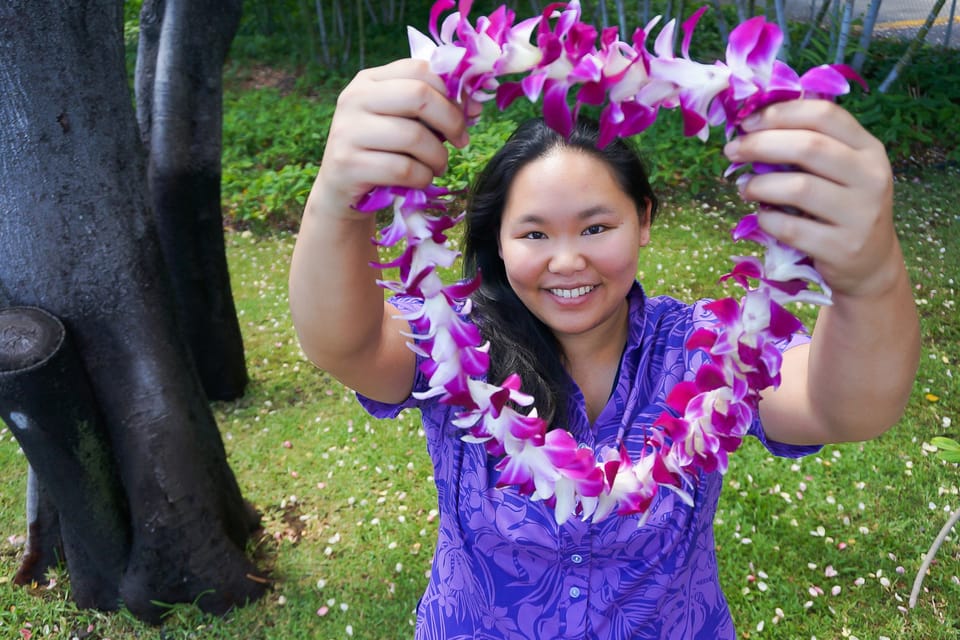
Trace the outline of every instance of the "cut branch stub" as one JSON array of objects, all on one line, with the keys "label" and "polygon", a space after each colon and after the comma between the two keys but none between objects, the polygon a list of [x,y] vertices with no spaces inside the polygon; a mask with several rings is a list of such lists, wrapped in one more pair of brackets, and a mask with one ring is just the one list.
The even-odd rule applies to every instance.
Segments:
[{"label": "cut branch stub", "polygon": [[81,361],[62,323],[53,315],[34,307],[17,307],[0,310],[0,415],[18,442],[44,491],[56,508],[74,599],[82,608],[115,609],[119,603],[119,582],[126,565],[130,536],[126,503],[119,483],[108,437]]}]

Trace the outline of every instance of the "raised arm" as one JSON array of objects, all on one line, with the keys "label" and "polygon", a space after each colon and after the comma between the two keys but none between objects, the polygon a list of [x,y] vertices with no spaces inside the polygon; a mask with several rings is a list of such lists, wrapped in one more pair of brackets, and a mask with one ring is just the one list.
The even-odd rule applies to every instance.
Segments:
[{"label": "raised arm", "polygon": [[331,125],[321,165],[306,205],[291,264],[289,294],[292,317],[302,348],[309,359],[351,388],[379,401],[398,402],[407,397],[413,385],[415,360],[400,331],[410,331],[407,322],[392,317],[398,312],[384,301],[383,291],[376,285],[377,271],[368,265],[378,257],[370,240],[375,230],[374,215],[356,211],[353,206],[371,187],[391,185],[422,188],[446,170],[447,152],[439,137],[461,146],[467,142],[462,107],[446,100],[443,84],[422,61],[404,60],[360,72],[340,95]]},{"label": "raised arm", "polygon": [[760,227],[778,239],[808,253],[833,291],[833,305],[820,310],[810,345],[789,350],[784,355],[781,387],[764,395],[760,410],[768,436],[786,443],[807,444],[862,440],[878,436],[899,420],[909,396],[919,361],[919,322],[901,249],[892,220],[892,172],[883,146],[843,109],[826,101],[802,100],[769,106],[745,127],[749,132],[725,149],[729,159],[741,161],[759,161],[795,165],[799,171],[768,174],[752,178],[742,191],[745,199],[795,207],[809,215],[801,217],[774,210],[760,211]]}]

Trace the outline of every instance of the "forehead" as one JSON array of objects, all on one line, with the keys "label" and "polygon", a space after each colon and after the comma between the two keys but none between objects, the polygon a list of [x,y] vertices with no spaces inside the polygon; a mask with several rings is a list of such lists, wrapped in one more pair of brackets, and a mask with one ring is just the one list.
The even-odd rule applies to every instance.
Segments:
[{"label": "forehead", "polygon": [[556,216],[566,211],[575,213],[597,207],[634,210],[633,201],[618,182],[612,169],[605,160],[589,152],[571,148],[556,148],[526,165],[517,173],[508,190],[503,214],[505,221],[532,214]]}]

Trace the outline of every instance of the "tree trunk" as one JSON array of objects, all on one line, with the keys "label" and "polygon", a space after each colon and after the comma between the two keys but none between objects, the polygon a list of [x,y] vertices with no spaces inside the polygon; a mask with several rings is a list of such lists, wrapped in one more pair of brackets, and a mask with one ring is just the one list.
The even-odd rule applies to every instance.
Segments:
[{"label": "tree trunk", "polygon": [[[127,509],[118,480],[109,440],[79,357],[59,320],[40,309],[28,307],[0,309],[0,415],[18,441],[35,475],[31,494],[48,494],[57,514],[41,513],[32,522],[49,523],[41,538],[41,552],[54,541],[53,522],[58,522],[63,551],[72,578],[71,585],[74,599],[80,606],[114,610],[119,602],[118,586],[129,551],[129,530]],[[39,571],[43,563],[37,566],[28,551],[23,564]]]},{"label": "tree trunk", "polygon": [[28,465],[26,505],[27,523],[27,531],[25,547],[20,566],[13,580],[14,584],[22,586],[42,582],[50,569],[58,566],[64,559],[63,543],[60,533],[59,514],[48,493],[41,484],[33,468]]},{"label": "tree trunk", "polygon": [[[157,603],[196,602],[203,610],[220,613],[262,595],[265,583],[243,551],[257,519],[240,493],[202,387],[173,312],[173,298],[154,221],[148,205],[146,168],[127,82],[123,54],[121,1],[13,0],[0,5],[0,217],[0,307],[29,306],[41,308],[60,319],[72,338],[111,446],[113,458],[129,510],[130,547],[117,587],[121,601],[138,617],[157,622],[164,610]],[[39,474],[46,461],[26,451],[28,461]],[[157,115],[169,112],[154,109],[153,126],[163,125]],[[60,513],[62,531],[68,529],[65,512]],[[44,482],[52,497],[56,495],[53,485]],[[92,559],[107,565],[109,558]]]},{"label": "tree trunk", "polygon": [[242,396],[248,380],[241,334],[233,301],[225,253],[220,195],[222,142],[222,65],[240,20],[240,0],[145,0],[142,9],[136,88],[140,134],[149,151],[148,182],[161,245],[173,287],[178,319],[209,399],[230,400]]}]

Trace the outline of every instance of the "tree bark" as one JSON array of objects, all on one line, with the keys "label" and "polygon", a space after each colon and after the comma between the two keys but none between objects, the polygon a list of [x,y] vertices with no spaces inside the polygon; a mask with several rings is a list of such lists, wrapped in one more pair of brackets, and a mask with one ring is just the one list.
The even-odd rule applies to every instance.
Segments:
[{"label": "tree bark", "polygon": [[[114,610],[119,602],[118,586],[129,551],[129,528],[126,506],[111,453],[111,446],[80,359],[59,320],[39,309],[27,307],[0,309],[0,415],[21,446],[42,489],[33,488],[34,495],[47,494],[54,506],[65,558],[72,580],[73,597],[80,606]],[[38,513],[33,522],[47,530],[39,535],[41,556],[51,545],[54,530],[49,513]],[[24,559],[25,571],[34,570],[33,579],[51,564],[48,560],[39,563],[29,554]]]},{"label": "tree bark", "polygon": [[240,19],[240,0],[145,0],[142,7],[136,83],[138,118],[142,139],[149,151],[148,182],[161,245],[173,287],[178,319],[209,399],[229,400],[241,397],[248,381],[242,339],[233,301],[225,252],[220,192],[222,143],[222,66]]},{"label": "tree bark", "polygon": [[[175,316],[172,293],[148,201],[145,159],[130,98],[123,53],[121,0],[85,0],[63,3],[52,0],[13,0],[0,5],[0,195],[0,307],[31,306],[44,309],[61,320],[73,340],[106,431],[129,510],[130,550],[117,586],[121,601],[139,618],[157,622],[164,610],[157,603],[196,602],[205,611],[219,613],[263,595],[264,581],[243,551],[258,518],[244,501],[228,463],[220,435]],[[39,471],[42,466],[27,453],[28,461]]]},{"label": "tree bark", "polygon": [[42,486],[33,468],[28,465],[26,505],[27,523],[27,532],[24,551],[19,568],[13,579],[14,584],[22,586],[44,581],[49,570],[58,566],[64,559],[63,543],[60,533],[59,514],[48,493]]}]

